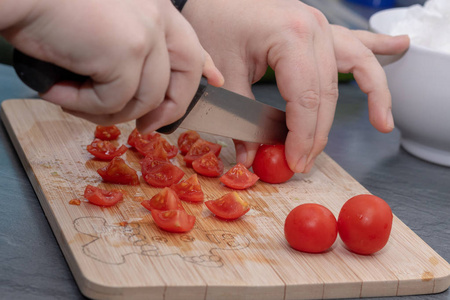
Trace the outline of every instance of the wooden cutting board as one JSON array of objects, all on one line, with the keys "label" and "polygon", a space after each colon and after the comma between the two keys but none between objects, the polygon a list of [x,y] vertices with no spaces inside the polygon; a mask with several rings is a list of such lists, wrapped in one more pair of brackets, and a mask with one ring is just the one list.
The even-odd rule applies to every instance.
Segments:
[{"label": "wooden cutting board", "polygon": [[[88,297],[100,299],[300,299],[385,296],[436,293],[446,290],[450,285],[450,265],[395,216],[391,237],[386,247],[378,253],[368,256],[357,255],[347,250],[339,238],[328,252],[321,254],[301,253],[290,248],[284,238],[283,225],[288,212],[299,204],[310,202],[323,204],[337,216],[343,203],[351,196],[369,192],[324,153],[318,157],[316,165],[308,175],[297,174],[287,183],[272,185],[259,182],[251,188],[238,193],[253,207],[249,213],[239,220],[227,222],[215,218],[203,204],[182,203],[187,211],[197,217],[195,228],[187,234],[173,234],[159,230],[153,222],[151,215],[139,202],[140,197],[148,199],[160,190],[149,186],[142,179],[139,187],[115,186],[127,192],[124,201],[111,208],[102,208],[83,201],[79,206],[69,204],[70,199],[81,199],[87,183],[111,189],[112,184],[103,184],[96,170],[107,163],[95,160],[85,149],[93,139],[95,125],[62,112],[60,108],[40,100],[15,99],[2,102],[2,118],[36,192],[50,224],[81,291]],[[218,198],[230,190],[219,183],[217,178],[199,177],[207,200]],[[204,139],[223,144],[221,157],[227,169],[236,161],[232,140],[203,134]],[[135,169],[140,170],[139,164],[140,154],[130,149],[122,157]],[[122,132],[119,142],[126,143],[128,135],[134,128],[134,123],[118,124]],[[185,167],[179,154],[173,161],[185,170],[187,178],[193,171]],[[180,131],[166,138],[175,145]]]}]

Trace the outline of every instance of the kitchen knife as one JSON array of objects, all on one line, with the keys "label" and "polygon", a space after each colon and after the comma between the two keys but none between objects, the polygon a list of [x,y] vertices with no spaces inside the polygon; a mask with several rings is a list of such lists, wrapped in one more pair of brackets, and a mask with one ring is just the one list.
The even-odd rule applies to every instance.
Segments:
[{"label": "kitchen knife", "polygon": [[[285,112],[269,105],[243,96],[225,89],[208,85],[206,78],[202,77],[199,87],[184,116],[175,122],[156,130],[161,133],[169,134],[175,131],[178,127],[228,137],[239,140],[264,144],[284,143],[288,132],[285,119]],[[76,74],[50,63],[35,59],[15,49],[13,59],[13,65],[20,79],[31,88],[41,93],[45,93],[56,83],[63,80],[82,82],[89,78]]]}]

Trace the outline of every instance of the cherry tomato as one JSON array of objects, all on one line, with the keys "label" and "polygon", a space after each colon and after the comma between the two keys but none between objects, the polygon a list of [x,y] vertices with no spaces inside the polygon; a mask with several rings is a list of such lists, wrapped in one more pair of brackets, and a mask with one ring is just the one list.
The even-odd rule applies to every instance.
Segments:
[{"label": "cherry tomato", "polygon": [[153,218],[157,226],[162,229],[166,231],[178,233],[182,233],[190,231],[194,226],[196,218],[194,216],[187,214],[187,212],[183,210],[166,210],[164,211],[153,209],[152,208],[151,213]]},{"label": "cherry tomato", "polygon": [[170,144],[165,138],[161,137],[155,137],[151,140],[147,140],[142,138],[140,139],[135,140],[135,146],[134,146],[141,154],[146,155],[151,154],[159,151],[161,154],[161,150],[157,148],[163,148],[164,152],[165,150],[168,158],[172,158],[176,156],[178,152],[178,148],[175,146]]},{"label": "cherry tomato", "polygon": [[289,167],[286,160],[285,155],[285,146],[280,144],[277,145],[262,145],[258,148],[252,167],[255,174],[260,177],[262,181],[273,184],[286,182],[288,180],[295,174]]},{"label": "cherry tomato", "polygon": [[97,138],[103,140],[114,140],[118,138],[121,133],[121,131],[115,125],[109,126],[103,126],[99,125],[95,127],[97,128],[96,129],[94,134],[96,139]]},{"label": "cherry tomato", "polygon": [[140,204],[150,211],[154,209],[159,210],[184,210],[181,202],[178,196],[175,191],[170,188],[166,187],[159,192],[155,195],[149,200],[144,200]]},{"label": "cherry tomato", "polygon": [[200,183],[199,183],[197,174],[192,174],[189,178],[171,186],[171,187],[177,194],[181,200],[191,202],[203,202],[204,198],[204,194],[201,187]]},{"label": "cherry tomato", "polygon": [[219,156],[222,146],[218,144],[207,141],[200,138],[194,142],[186,155],[185,154],[184,161],[186,162],[186,166],[191,167],[194,160],[212,151],[216,156]]},{"label": "cherry tomato", "polygon": [[106,166],[97,170],[98,174],[102,177],[103,181],[113,183],[131,185],[139,185],[140,181],[136,171],[125,163],[123,159],[119,157],[114,157]]},{"label": "cherry tomato", "polygon": [[144,135],[138,132],[139,131],[135,128],[130,134],[128,138],[127,142],[130,146],[135,147],[135,142],[140,139],[149,140],[149,141],[154,139],[154,138],[162,136],[159,133],[155,132],[153,132],[148,134],[144,134]]},{"label": "cherry tomato", "polygon": [[390,234],[392,226],[393,216],[391,209],[387,203],[382,199],[376,196],[369,194],[362,194],[350,198],[342,207],[338,217],[338,224],[339,234],[342,240],[348,249],[358,254],[366,255],[374,253],[380,250],[387,244]]},{"label": "cherry tomato", "polygon": [[197,132],[192,130],[188,130],[180,134],[180,135],[177,142],[178,146],[179,149],[182,155],[186,155],[193,144],[197,140],[201,137],[200,136]]},{"label": "cherry tomato", "polygon": [[233,220],[238,218],[242,216],[247,213],[250,209],[249,204],[240,197],[234,190],[233,192],[228,193],[218,199],[206,201],[205,204],[210,211],[219,218],[227,220]]},{"label": "cherry tomato", "polygon": [[123,194],[120,192],[116,190],[112,191],[108,191],[91,185],[87,185],[84,192],[84,197],[91,203],[100,206],[105,206],[105,207],[114,205],[120,201],[123,200]]},{"label": "cherry tomato", "polygon": [[118,148],[113,145],[110,141],[104,141],[97,138],[95,138],[93,142],[89,145],[87,147],[87,151],[93,155],[97,158],[103,160],[110,160],[117,156],[120,156],[124,154],[128,149],[125,145],[122,145]]},{"label": "cherry tomato", "polygon": [[288,215],[285,221],[284,230],[286,239],[292,248],[303,252],[314,253],[318,253],[323,252],[330,248],[334,243],[337,237],[338,231],[337,223],[336,219],[330,210],[320,204],[308,203],[295,207]]},{"label": "cherry tomato", "polygon": [[226,173],[219,180],[225,185],[231,188],[239,190],[245,189],[250,187],[256,183],[260,179],[257,175],[251,172],[250,172],[243,164],[239,163],[234,166]]},{"label": "cherry tomato", "polygon": [[157,187],[168,187],[174,184],[179,182],[185,174],[183,170],[169,162],[170,161],[157,160],[147,155],[143,160],[140,161],[142,174],[145,181],[152,186]]},{"label": "cherry tomato", "polygon": [[224,165],[220,158],[219,158],[212,152],[210,152],[196,159],[192,162],[192,166],[193,168],[198,174],[210,177],[216,177],[220,176],[223,172],[224,168]]}]

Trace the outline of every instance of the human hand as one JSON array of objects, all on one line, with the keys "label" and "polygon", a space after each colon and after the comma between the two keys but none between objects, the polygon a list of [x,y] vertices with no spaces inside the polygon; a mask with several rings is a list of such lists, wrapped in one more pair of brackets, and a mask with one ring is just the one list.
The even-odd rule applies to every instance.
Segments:
[{"label": "human hand", "polygon": [[[340,27],[330,26],[325,18],[319,11],[296,0],[231,0],[227,1],[207,0],[187,1],[183,13],[196,31],[202,44],[212,57],[226,79],[224,87],[249,97],[254,97],[251,90],[251,85],[261,79],[269,65],[274,69],[280,93],[286,101],[286,120],[289,131],[286,141],[286,158],[291,169],[296,172],[309,172],[315,159],[324,149],[333,120],[338,93],[338,71],[345,73],[353,72],[361,89],[369,94],[370,118],[376,128],[384,132],[392,131],[393,125],[390,121],[390,96],[384,74],[371,50],[392,54],[404,51],[408,45],[407,38],[394,38],[371,34],[367,32],[353,32]],[[256,151],[259,145],[235,141],[236,147],[237,161],[243,163],[248,167],[252,164]]]},{"label": "human hand", "polygon": [[210,84],[220,86],[223,82],[222,74],[215,68],[210,57],[201,46],[193,29],[168,0],[137,0],[121,1],[117,0],[39,1],[30,0],[19,6],[13,1],[6,1],[1,13],[0,33],[22,52],[39,59],[53,63],[78,74],[91,77],[84,83],[64,82],[56,84],[47,92],[41,95],[42,98],[61,106],[68,112],[102,125],[109,125],[137,119],[137,128],[143,132],[148,132],[175,121],[182,116],[196,91],[202,74],[207,77]]}]

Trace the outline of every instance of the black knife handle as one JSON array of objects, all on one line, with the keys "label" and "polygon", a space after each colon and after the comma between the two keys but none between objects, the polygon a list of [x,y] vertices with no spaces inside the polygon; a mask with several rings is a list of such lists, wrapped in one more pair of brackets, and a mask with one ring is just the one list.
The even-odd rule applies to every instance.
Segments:
[{"label": "black knife handle", "polygon": [[60,81],[71,81],[82,82],[86,81],[89,77],[77,74],[55,65],[54,64],[36,59],[25,54],[14,48],[13,55],[13,65],[16,72],[19,77],[27,86],[40,93],[45,93],[55,84]]}]

